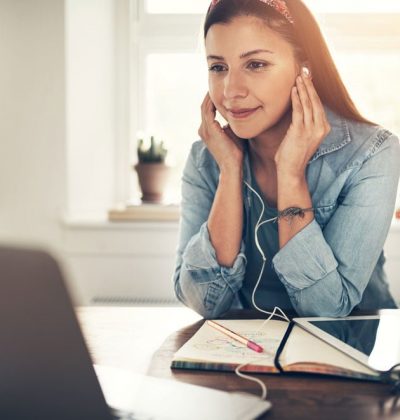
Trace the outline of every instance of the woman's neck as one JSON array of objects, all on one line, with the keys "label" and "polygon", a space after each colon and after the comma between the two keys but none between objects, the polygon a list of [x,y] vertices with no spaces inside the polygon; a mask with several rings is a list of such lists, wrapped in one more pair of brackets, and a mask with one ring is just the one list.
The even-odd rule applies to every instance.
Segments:
[{"label": "woman's neck", "polygon": [[252,163],[256,165],[260,168],[268,169],[275,169],[275,163],[274,158],[276,153],[290,126],[292,118],[292,113],[291,109],[279,120],[280,121],[268,130],[253,138],[249,139],[249,151]]}]

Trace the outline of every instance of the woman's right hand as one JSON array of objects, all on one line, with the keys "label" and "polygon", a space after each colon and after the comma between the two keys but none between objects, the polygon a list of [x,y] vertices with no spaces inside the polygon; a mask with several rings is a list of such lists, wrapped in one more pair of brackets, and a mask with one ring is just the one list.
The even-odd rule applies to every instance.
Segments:
[{"label": "woman's right hand", "polygon": [[244,148],[243,140],[235,135],[229,126],[229,124],[223,127],[215,119],[216,109],[209,95],[208,91],[201,106],[202,121],[198,133],[215,159],[221,171],[225,169],[236,169],[241,168],[243,160]]}]

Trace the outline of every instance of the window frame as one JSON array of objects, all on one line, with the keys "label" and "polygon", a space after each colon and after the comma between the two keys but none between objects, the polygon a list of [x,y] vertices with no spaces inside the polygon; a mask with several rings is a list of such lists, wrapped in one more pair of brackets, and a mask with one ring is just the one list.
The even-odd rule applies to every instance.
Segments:
[{"label": "window frame", "polygon": [[[129,157],[136,157],[136,133],[143,128],[145,120],[145,106],[141,102],[145,95],[146,55],[156,52],[200,52],[202,39],[201,31],[205,16],[196,14],[157,14],[147,13],[145,9],[145,0],[131,0],[129,56],[130,56],[130,87],[129,108]],[[324,13],[315,15],[331,51],[369,51],[398,50],[400,43],[400,12],[375,14],[376,13]],[[135,177],[130,167],[130,181],[125,183],[125,203],[135,200],[139,190]],[[124,159],[121,157],[116,160],[123,163]],[[387,35],[389,26],[391,36]],[[133,163],[131,158],[128,167]],[[123,174],[116,178],[121,179]],[[121,174],[123,169],[119,168]]]}]

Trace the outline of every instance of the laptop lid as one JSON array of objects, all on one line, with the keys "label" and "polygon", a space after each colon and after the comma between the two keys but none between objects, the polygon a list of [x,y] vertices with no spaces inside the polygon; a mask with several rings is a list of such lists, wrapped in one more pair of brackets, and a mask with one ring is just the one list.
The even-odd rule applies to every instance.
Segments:
[{"label": "laptop lid", "polygon": [[76,420],[85,419],[108,420],[112,418],[98,381],[74,311],[59,268],[55,260],[45,252],[37,250],[4,247],[0,247],[0,418],[5,419]]}]

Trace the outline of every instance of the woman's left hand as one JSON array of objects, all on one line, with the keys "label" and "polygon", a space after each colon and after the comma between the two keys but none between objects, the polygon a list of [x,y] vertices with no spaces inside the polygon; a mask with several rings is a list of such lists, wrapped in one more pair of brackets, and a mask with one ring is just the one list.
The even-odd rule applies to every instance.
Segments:
[{"label": "woman's left hand", "polygon": [[321,101],[314,87],[310,77],[303,74],[296,78],[296,85],[292,89],[291,95],[292,103],[292,122],[284,138],[275,155],[275,161],[278,173],[285,174],[283,176],[304,177],[307,164],[326,136],[330,131],[330,127]]}]

